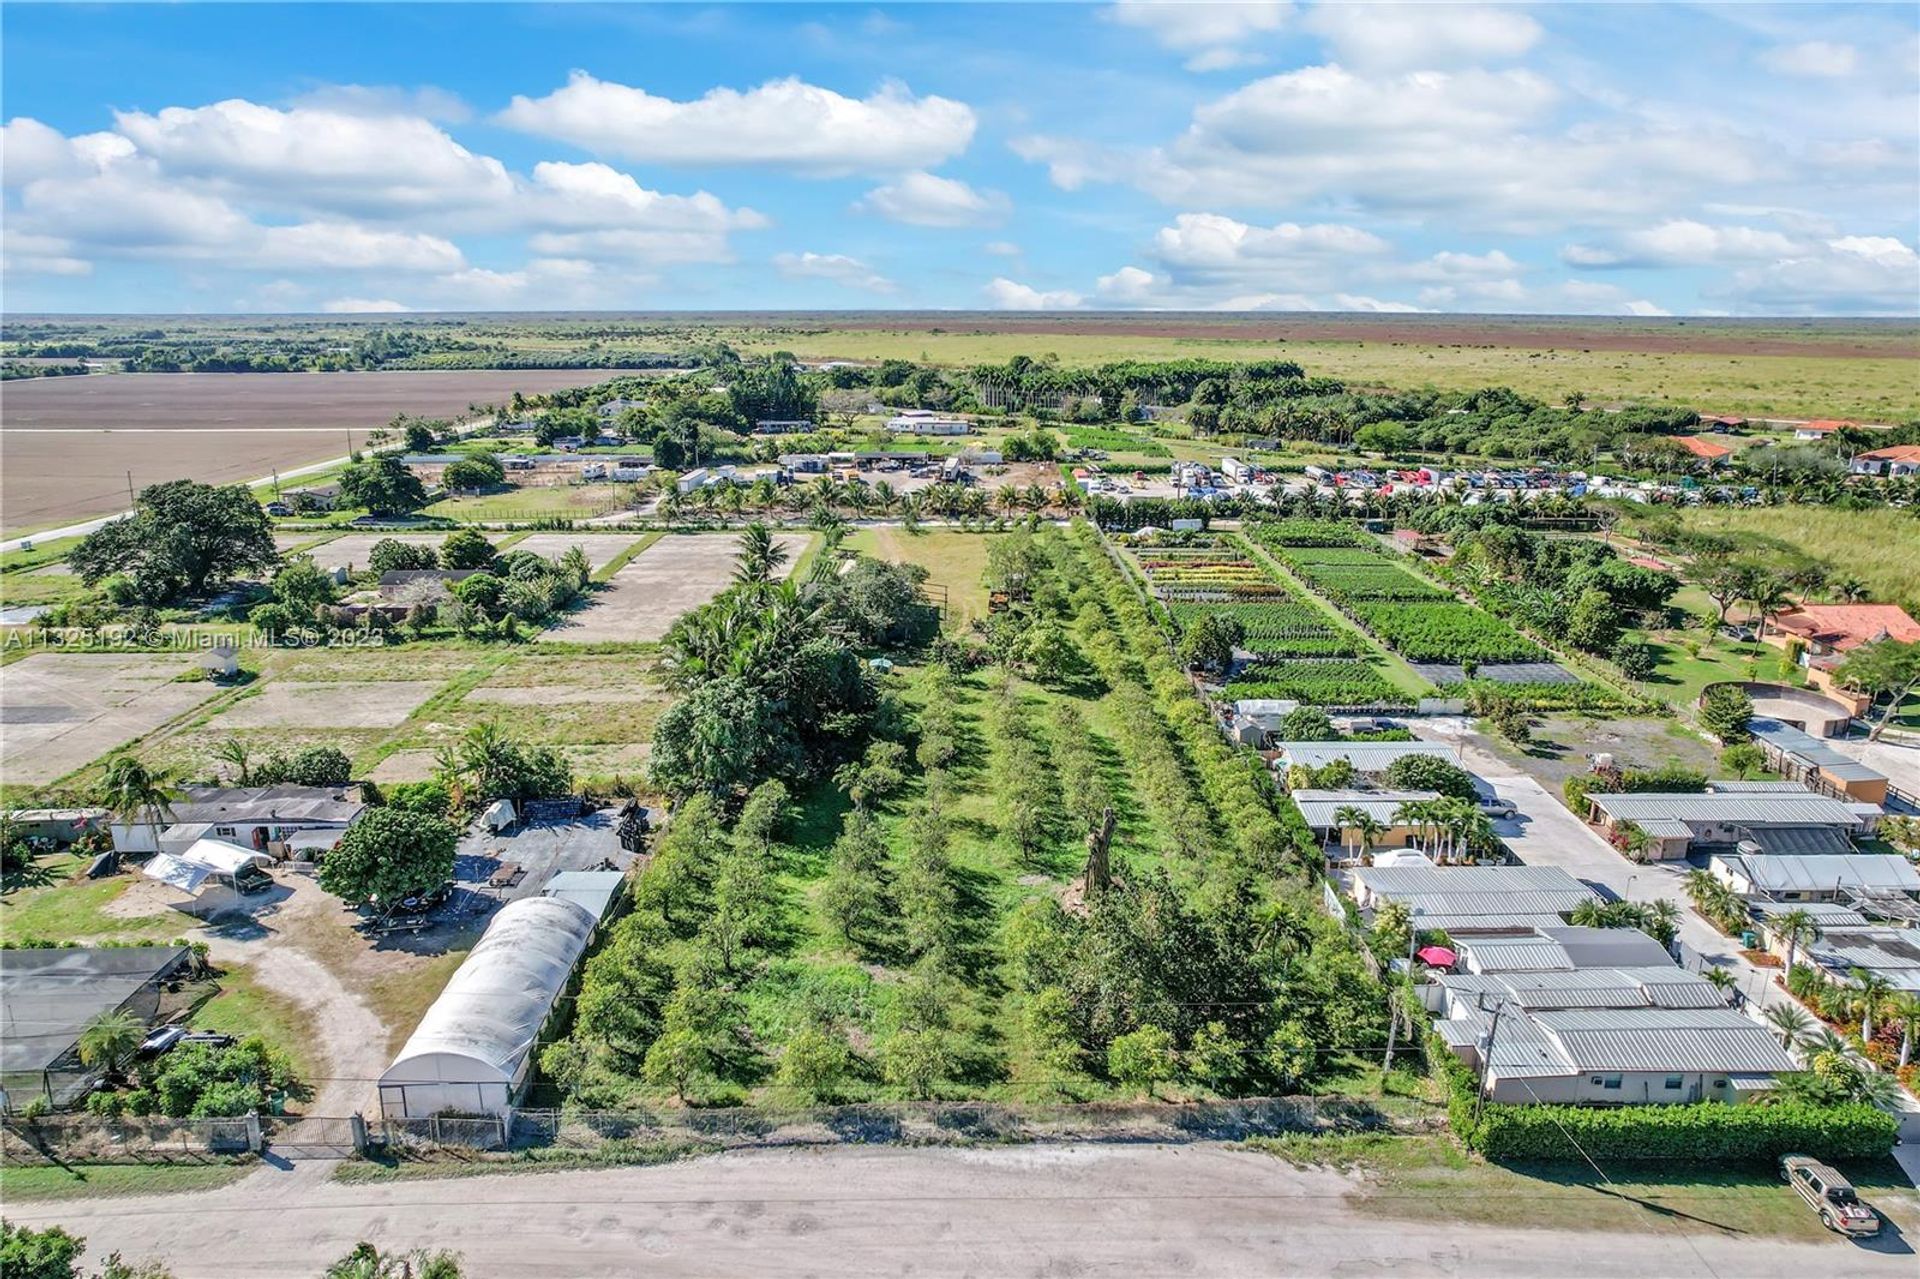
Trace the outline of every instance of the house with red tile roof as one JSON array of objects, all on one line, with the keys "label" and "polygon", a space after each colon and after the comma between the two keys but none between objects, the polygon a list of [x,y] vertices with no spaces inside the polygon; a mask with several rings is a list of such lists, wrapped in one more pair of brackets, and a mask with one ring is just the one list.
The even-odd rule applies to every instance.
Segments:
[{"label": "house with red tile roof", "polygon": [[1856,454],[1850,464],[1851,473],[1861,475],[1884,475],[1897,478],[1920,474],[1920,445],[1897,445]]},{"label": "house with red tile roof", "polygon": [[1678,436],[1675,440],[1692,455],[1711,464],[1719,464],[1732,454],[1734,450],[1728,446],[1694,436]]},{"label": "house with red tile roof", "polygon": [[1846,427],[1854,427],[1856,423],[1845,420],[1815,420],[1801,423],[1795,429],[1795,438],[1801,440],[1815,440],[1824,439],[1833,432]]},{"label": "house with red tile roof", "polygon": [[1888,638],[1905,643],[1920,641],[1920,625],[1899,605],[1862,603],[1818,604],[1803,603],[1770,617],[1766,640],[1788,648],[1796,642],[1805,645],[1799,659],[1815,686],[1855,700],[1857,713],[1865,709],[1865,699],[1836,689],[1831,676],[1849,652],[1863,645]]}]

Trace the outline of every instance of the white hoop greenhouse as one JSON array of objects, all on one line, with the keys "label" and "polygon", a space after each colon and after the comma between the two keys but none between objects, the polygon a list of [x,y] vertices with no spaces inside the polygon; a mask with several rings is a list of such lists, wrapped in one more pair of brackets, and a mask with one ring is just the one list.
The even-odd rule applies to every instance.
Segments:
[{"label": "white hoop greenhouse", "polygon": [[532,1069],[532,1051],[547,1017],[586,948],[598,922],[586,908],[559,897],[528,897],[504,905],[382,1077],[379,1084],[382,1115],[388,1118],[422,1118],[448,1112],[504,1115],[510,1112]]}]

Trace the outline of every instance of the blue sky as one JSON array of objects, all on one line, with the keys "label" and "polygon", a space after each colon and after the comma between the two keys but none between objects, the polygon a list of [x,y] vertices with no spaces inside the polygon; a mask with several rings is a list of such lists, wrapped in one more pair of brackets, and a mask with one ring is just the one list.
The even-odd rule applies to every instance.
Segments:
[{"label": "blue sky", "polygon": [[5,303],[11,312],[818,308],[1424,310],[1631,314],[1915,314],[1920,304],[1920,40],[1912,6],[1119,4],[659,6],[357,5],[8,6],[4,8]]}]

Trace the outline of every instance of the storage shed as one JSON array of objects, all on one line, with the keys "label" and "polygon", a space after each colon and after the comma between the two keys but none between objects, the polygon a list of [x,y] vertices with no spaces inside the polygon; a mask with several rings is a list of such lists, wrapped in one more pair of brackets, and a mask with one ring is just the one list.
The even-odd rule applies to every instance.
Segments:
[{"label": "storage shed", "polygon": [[504,905],[382,1077],[379,1086],[382,1114],[389,1118],[422,1118],[445,1113],[508,1116],[531,1076],[533,1051],[544,1023],[586,949],[598,920],[584,907],[560,897],[528,897]]}]

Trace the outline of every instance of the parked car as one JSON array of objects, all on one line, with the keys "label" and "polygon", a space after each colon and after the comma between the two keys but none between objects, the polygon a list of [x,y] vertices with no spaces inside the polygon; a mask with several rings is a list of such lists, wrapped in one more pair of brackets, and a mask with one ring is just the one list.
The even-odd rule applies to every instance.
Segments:
[{"label": "parked car", "polygon": [[157,1028],[143,1040],[138,1050],[138,1056],[145,1058],[161,1056],[176,1046],[186,1035],[185,1028],[174,1025]]},{"label": "parked car", "polygon": [[1754,642],[1757,638],[1755,630],[1750,626],[1730,624],[1719,627],[1719,632],[1722,636],[1743,642]]},{"label": "parked car", "polygon": [[1780,1172],[1790,1186],[1816,1210],[1823,1225],[1830,1230],[1853,1237],[1869,1237],[1877,1234],[1883,1225],[1879,1216],[1860,1202],[1851,1184],[1836,1170],[1808,1156],[1788,1153],[1780,1158]]},{"label": "parked car", "polygon": [[1479,807],[1482,813],[1492,819],[1501,820],[1515,818],[1519,812],[1512,801],[1493,795],[1481,795],[1479,799]]}]

